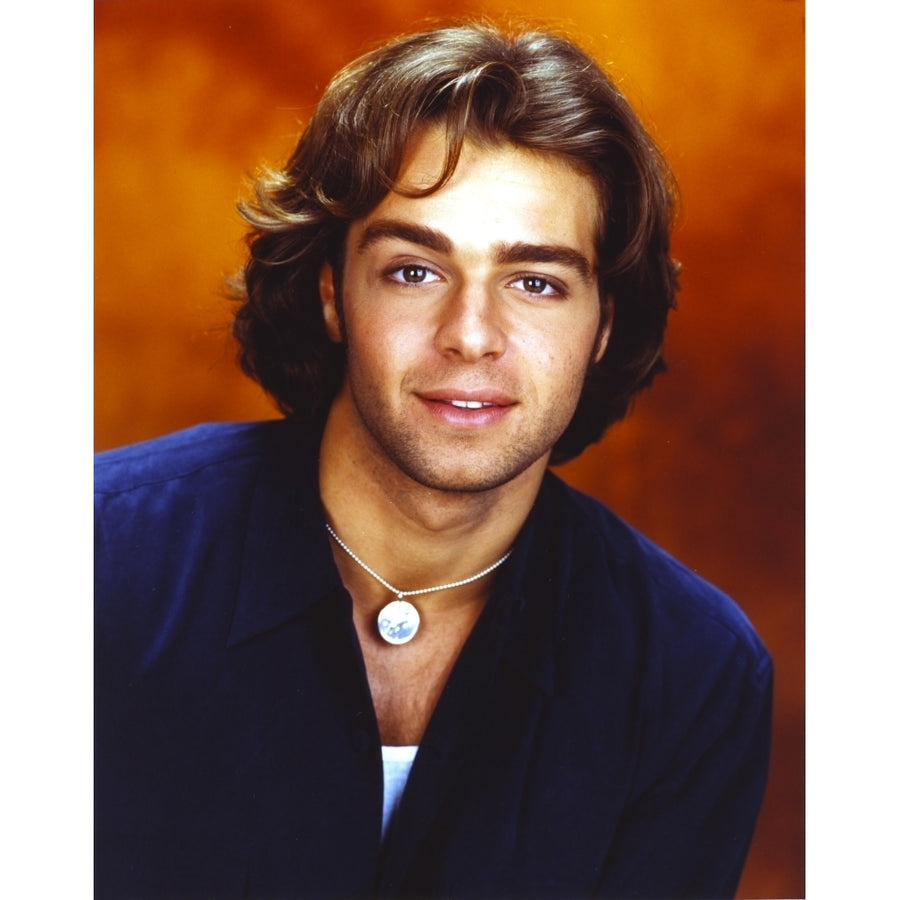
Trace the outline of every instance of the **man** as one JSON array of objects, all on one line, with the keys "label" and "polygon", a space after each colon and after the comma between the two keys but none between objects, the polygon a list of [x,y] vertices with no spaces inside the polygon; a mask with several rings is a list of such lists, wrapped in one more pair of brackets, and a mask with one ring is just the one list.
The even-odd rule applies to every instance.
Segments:
[{"label": "man", "polygon": [[332,81],[284,171],[263,173],[243,213],[252,225],[249,260],[235,286],[242,365],[277,401],[286,418],[266,423],[205,426],[99,456],[97,471],[97,699],[96,890],[100,897],[696,897],[734,894],[764,788],[769,740],[771,661],[748,622],[731,601],[546,469],[595,441],[663,367],[659,351],[677,280],[668,252],[672,193],[664,162],[621,95],[592,61],[568,41],[543,33],[504,34],[487,26],[458,26],[403,37],[353,63]]}]

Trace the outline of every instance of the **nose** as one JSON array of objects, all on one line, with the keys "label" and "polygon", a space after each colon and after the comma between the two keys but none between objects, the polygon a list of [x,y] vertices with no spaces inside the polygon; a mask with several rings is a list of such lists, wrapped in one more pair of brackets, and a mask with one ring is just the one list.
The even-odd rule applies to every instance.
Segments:
[{"label": "nose", "polygon": [[489,290],[470,285],[460,287],[446,298],[440,312],[440,320],[435,339],[437,348],[443,355],[453,356],[467,362],[475,362],[487,357],[500,357],[506,349],[507,335],[499,299],[493,296]]}]

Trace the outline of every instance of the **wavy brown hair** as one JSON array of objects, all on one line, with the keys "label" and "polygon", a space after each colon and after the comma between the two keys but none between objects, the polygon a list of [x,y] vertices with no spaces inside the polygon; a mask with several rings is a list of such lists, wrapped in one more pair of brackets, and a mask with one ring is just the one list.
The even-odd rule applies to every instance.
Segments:
[{"label": "wavy brown hair", "polygon": [[491,144],[507,143],[560,157],[594,178],[602,212],[597,244],[601,304],[614,306],[612,331],[604,357],[589,369],[573,420],[552,450],[553,465],[572,459],[626,413],[633,396],[665,368],[661,351],[668,313],[677,291],[677,266],[669,257],[669,238],[675,193],[674,182],[660,153],[618,88],[585,52],[563,37],[540,31],[505,32],[490,24],[452,25],[401,37],[349,64],[332,79],[287,164],[281,171],[265,170],[256,177],[253,198],[238,207],[253,229],[248,236],[249,260],[231,285],[239,303],[233,324],[242,369],[261,384],[287,416],[315,421],[323,419],[344,375],[344,348],[327,338],[317,289],[320,267],[329,260],[339,279],[347,224],[368,214],[395,187],[404,151],[413,132],[425,125],[443,125],[448,143],[443,177],[420,194],[437,191],[452,175],[465,139]]}]

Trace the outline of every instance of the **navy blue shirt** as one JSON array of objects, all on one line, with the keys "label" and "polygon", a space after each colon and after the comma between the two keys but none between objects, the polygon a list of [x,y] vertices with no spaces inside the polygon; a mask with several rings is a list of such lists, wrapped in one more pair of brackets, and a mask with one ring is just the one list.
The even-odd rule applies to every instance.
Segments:
[{"label": "navy blue shirt", "polygon": [[594,501],[548,473],[510,559],[497,573],[490,600],[463,649],[424,735],[391,831],[381,843],[382,772],[379,733],[347,594],[334,564],[317,489],[318,439],[288,421],[208,426],[98,455],[96,468],[95,885],[97,898],[427,898],[726,897],[735,891],[764,790],[770,736],[772,661],[738,607]]}]

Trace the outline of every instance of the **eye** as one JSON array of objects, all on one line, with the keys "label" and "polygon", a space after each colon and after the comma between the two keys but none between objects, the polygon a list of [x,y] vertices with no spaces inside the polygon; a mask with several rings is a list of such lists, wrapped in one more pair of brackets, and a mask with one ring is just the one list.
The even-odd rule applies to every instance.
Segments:
[{"label": "eye", "polygon": [[437,280],[438,276],[430,269],[424,266],[415,264],[409,264],[401,267],[388,273],[388,277],[397,282],[404,284],[424,284],[432,281]]},{"label": "eye", "polygon": [[524,275],[517,278],[511,282],[511,286],[517,286],[526,293],[538,296],[558,296],[564,293],[562,289],[545,277],[534,275]]}]

